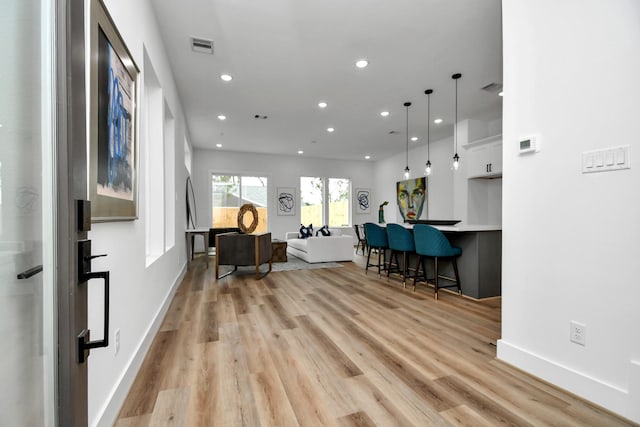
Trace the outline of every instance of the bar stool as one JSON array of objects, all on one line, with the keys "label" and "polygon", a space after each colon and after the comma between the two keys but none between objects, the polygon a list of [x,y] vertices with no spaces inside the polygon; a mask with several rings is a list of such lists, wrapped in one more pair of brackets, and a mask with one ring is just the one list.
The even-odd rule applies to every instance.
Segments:
[{"label": "bar stool", "polygon": [[364,255],[367,248],[366,233],[364,225],[362,225],[354,224],[353,226],[356,234],[357,242],[356,248],[355,251],[356,255],[358,252],[358,248],[361,247],[362,249],[362,255]]},{"label": "bar stool", "polygon": [[[389,248],[387,236],[385,229],[373,223],[369,222],[364,224],[364,232],[366,239],[366,244],[368,251],[365,271],[367,271],[369,266],[377,266],[379,275],[381,274],[381,270],[383,271],[387,269],[385,260],[386,256],[385,252]],[[372,249],[376,249],[378,253],[378,260],[377,264],[370,264],[370,257]],[[382,255],[382,263],[381,260],[381,253]]]},{"label": "bar stool", "polygon": [[[408,275],[408,255],[415,252],[415,246],[414,239],[410,230],[399,224],[392,224],[387,224],[387,234],[389,246],[391,251],[389,263],[389,267],[387,270],[387,278],[392,271],[392,258],[395,257],[396,263],[395,261],[396,269],[392,272],[397,272],[401,274],[403,278],[403,285],[406,289],[406,279],[413,277]],[[403,255],[403,260],[402,269],[401,271],[397,256],[401,251]]]},{"label": "bar stool", "polygon": [[[435,291],[434,298],[438,300],[438,292],[439,288],[457,287],[458,292],[461,296],[461,291],[459,275],[456,258],[463,252],[460,248],[452,246],[444,234],[433,227],[425,224],[416,224],[413,228],[413,234],[416,254],[419,255],[413,287],[415,292],[421,262],[424,270],[424,257],[434,258],[434,271]],[[454,270],[455,278],[439,275],[438,270],[438,259],[444,259],[451,260]],[[439,279],[443,279],[451,281],[456,283],[446,286],[440,286]],[[423,277],[426,283],[428,282],[425,269]]]}]

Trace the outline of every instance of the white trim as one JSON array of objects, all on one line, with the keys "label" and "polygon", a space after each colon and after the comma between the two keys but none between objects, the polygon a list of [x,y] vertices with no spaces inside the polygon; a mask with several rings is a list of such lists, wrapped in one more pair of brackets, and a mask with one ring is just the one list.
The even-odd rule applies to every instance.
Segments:
[{"label": "white trim", "polygon": [[182,281],[186,272],[188,259],[181,269],[179,273],[152,321],[138,347],[129,361],[126,368],[118,379],[112,391],[108,397],[107,402],[101,409],[96,418],[98,421],[93,426],[102,426],[109,427],[114,425],[120,410],[137,375],[148,351],[163,321],[172,300],[179,285]]},{"label": "white trim", "polygon": [[[497,341],[497,358],[556,386],[568,391],[631,420],[633,415],[631,408],[637,406],[633,404],[633,396],[629,391],[568,367],[507,342],[502,339]],[[640,421],[634,418],[635,423]]]}]

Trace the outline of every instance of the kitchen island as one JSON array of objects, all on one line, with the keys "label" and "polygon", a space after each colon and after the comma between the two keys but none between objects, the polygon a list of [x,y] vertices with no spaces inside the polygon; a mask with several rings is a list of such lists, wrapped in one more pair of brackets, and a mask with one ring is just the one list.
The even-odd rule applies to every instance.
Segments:
[{"label": "kitchen island", "polygon": [[[465,295],[475,298],[487,298],[501,295],[501,271],[502,249],[501,226],[484,226],[462,225],[460,226],[439,226],[435,227],[444,233],[452,245],[462,248],[462,254],[458,259],[458,263],[462,292]],[[452,276],[453,270],[446,262],[442,264],[447,275]]]},{"label": "kitchen island", "polygon": [[[463,295],[478,299],[499,296],[501,295],[501,271],[502,249],[501,226],[477,225],[431,225],[435,228],[443,232],[452,245],[462,248],[462,254],[457,260],[460,278],[460,282]],[[439,274],[454,278],[451,262],[444,261],[439,264]],[[433,277],[433,263],[427,260],[426,264],[428,277]],[[414,269],[416,260],[412,258],[410,266]],[[414,227],[410,224],[402,224],[409,229]]]}]

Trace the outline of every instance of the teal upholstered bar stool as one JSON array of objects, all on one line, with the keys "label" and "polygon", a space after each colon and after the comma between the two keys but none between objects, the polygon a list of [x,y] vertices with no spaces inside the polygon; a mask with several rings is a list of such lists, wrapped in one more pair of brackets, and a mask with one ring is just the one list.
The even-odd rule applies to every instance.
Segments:
[{"label": "teal upholstered bar stool", "polygon": [[[438,292],[439,288],[457,287],[459,295],[461,294],[460,279],[456,259],[460,256],[462,252],[460,248],[452,246],[444,234],[435,228],[425,224],[416,224],[413,228],[413,234],[416,252],[419,256],[416,269],[416,274],[414,278],[414,292],[419,274],[420,265],[422,264],[424,270],[424,264],[423,262],[425,257],[433,258],[434,262],[434,280],[435,292],[434,297],[438,300]],[[455,278],[446,277],[439,274],[438,263],[440,259],[451,260],[454,272]],[[441,286],[438,279],[444,279],[455,283],[445,286]],[[427,280],[425,269],[423,277],[426,282]]]},{"label": "teal upholstered bar stool", "polygon": [[[378,274],[387,269],[386,265],[385,254],[386,250],[389,249],[386,231],[384,228],[370,222],[364,224],[364,233],[366,238],[367,254],[367,261],[365,271],[368,271],[368,266],[377,267],[378,269]],[[371,264],[370,259],[371,253],[373,249],[377,250],[378,256],[377,264]]]},{"label": "teal upholstered bar stool", "polygon": [[[406,279],[414,276],[409,276],[409,267],[408,258],[411,253],[415,253],[415,245],[412,231],[399,224],[394,224],[392,223],[387,225],[387,235],[390,252],[389,266],[387,270],[387,276],[388,278],[391,272],[396,272],[402,275],[404,288],[406,286]],[[403,261],[401,267],[398,261],[398,253],[403,253]],[[392,269],[392,260],[395,256],[395,269]]]}]

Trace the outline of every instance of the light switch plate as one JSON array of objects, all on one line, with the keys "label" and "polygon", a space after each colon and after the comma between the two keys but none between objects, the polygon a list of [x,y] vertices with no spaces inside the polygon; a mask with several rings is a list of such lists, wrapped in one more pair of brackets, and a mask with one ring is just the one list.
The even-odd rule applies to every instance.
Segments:
[{"label": "light switch plate", "polygon": [[582,173],[589,173],[611,171],[626,169],[630,169],[630,148],[629,144],[624,146],[613,147],[597,150],[588,151],[582,153]]}]

